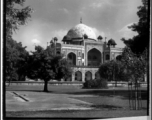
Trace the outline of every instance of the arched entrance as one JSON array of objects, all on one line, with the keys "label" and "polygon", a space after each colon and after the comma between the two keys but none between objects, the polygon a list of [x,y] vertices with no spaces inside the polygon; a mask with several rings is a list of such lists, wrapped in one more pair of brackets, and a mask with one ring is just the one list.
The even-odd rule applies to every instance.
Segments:
[{"label": "arched entrance", "polygon": [[106,60],[110,60],[110,55],[108,53],[106,56]]},{"label": "arched entrance", "polygon": [[122,55],[118,55],[117,57],[116,55],[116,60],[121,61],[122,57]]},{"label": "arched entrance", "polygon": [[71,52],[71,53],[68,54],[68,60],[70,65],[76,65],[76,55],[75,54]]},{"label": "arched entrance", "polygon": [[92,80],[92,73],[89,71],[88,70],[85,74],[85,80]]},{"label": "arched entrance", "polygon": [[78,72],[75,72],[75,81],[82,81],[82,73],[80,71],[76,71]]},{"label": "arched entrance", "polygon": [[101,62],[101,52],[95,48],[91,49],[88,53],[88,57],[87,55],[88,59],[88,66],[99,66]]},{"label": "arched entrance", "polygon": [[100,79],[100,75],[97,71],[95,74],[95,79]]}]

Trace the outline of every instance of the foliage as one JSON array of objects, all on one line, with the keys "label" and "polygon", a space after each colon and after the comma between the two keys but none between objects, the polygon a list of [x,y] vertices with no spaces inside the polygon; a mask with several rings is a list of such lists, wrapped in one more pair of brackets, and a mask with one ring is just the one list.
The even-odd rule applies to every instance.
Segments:
[{"label": "foliage", "polygon": [[[6,36],[11,36],[13,32],[14,31],[18,29],[19,27],[19,25],[24,25],[26,23],[27,19],[31,17],[30,12],[31,14],[32,10],[29,6],[23,8],[25,0],[6,0],[6,23],[5,21],[6,27]],[[18,7],[17,6],[23,7],[21,9]]]},{"label": "foliage", "polygon": [[116,58],[117,61],[121,61],[122,57],[122,55],[118,55]]},{"label": "foliage", "polygon": [[130,80],[134,82],[141,81],[142,81],[144,76],[147,72],[148,68],[148,53],[146,49],[140,56],[133,53],[129,47],[126,47],[123,52],[120,60],[113,60],[105,63],[100,66],[99,71],[98,71],[101,77],[108,80],[109,81],[113,80],[113,81],[117,82],[118,81],[128,81]]},{"label": "foliage", "polygon": [[44,50],[41,46],[37,46],[36,45],[35,50],[30,57],[29,62],[28,60],[29,65],[28,70],[27,77],[31,79],[40,79],[44,80],[45,84],[44,85],[44,91],[46,92],[48,91],[47,86],[49,80],[54,79],[58,79],[58,80],[69,75],[71,73],[70,69],[71,70],[68,66],[68,62],[64,59],[63,59],[62,55],[59,55],[55,56],[52,48],[49,46],[45,49]]},{"label": "foliage", "polygon": [[66,79],[65,80],[70,77],[72,73],[72,69],[70,67],[67,59],[63,58],[63,56],[55,56],[53,60],[52,61],[53,68],[55,72],[55,79],[60,80],[62,78]]},{"label": "foliage", "polygon": [[22,79],[20,78],[25,76],[25,68],[27,61],[26,63],[29,54],[28,53],[25,49],[27,48],[25,47],[23,47],[20,41],[18,44],[15,40],[11,39],[11,38],[10,36],[8,40],[7,38],[6,45],[6,80],[10,81],[13,80],[20,80]]},{"label": "foliage", "polygon": [[102,64],[99,69],[99,73],[101,77],[108,80],[109,81],[113,80],[114,81],[120,81],[124,80],[125,81],[126,80],[125,77],[126,76],[124,72],[123,63],[120,61],[115,61],[113,60]]},{"label": "foliage", "polygon": [[146,74],[147,70],[148,63],[147,50],[146,50],[139,56],[138,56],[132,52],[130,48],[126,47],[123,52],[122,57],[122,62],[124,63],[124,67],[126,70],[127,75],[128,73],[128,79],[129,79],[133,82],[135,82],[143,80],[143,76]]},{"label": "foliage", "polygon": [[139,34],[138,35],[133,37],[133,38],[127,40],[124,38],[122,38],[122,40],[126,45],[126,46],[131,48],[132,52],[136,54],[141,54],[145,49],[149,50],[149,33],[150,31],[149,26],[150,26],[148,22],[148,0],[142,0],[143,5],[138,7],[139,11],[138,10],[137,14],[139,17],[139,22],[136,24],[131,25],[133,26],[128,27]]},{"label": "foliage", "polygon": [[102,64],[101,65],[98,71],[100,75],[100,77],[101,77],[108,80],[108,81],[112,79],[112,64],[111,64],[108,62]]},{"label": "foliage", "polygon": [[99,79],[89,80],[85,81],[85,83],[83,83],[83,88],[107,88],[107,80],[102,78],[103,79]]},{"label": "foliage", "polygon": [[8,81],[15,80],[25,80],[24,77],[25,79],[26,68],[27,62],[26,62],[28,58],[28,53],[25,49],[27,48],[25,47],[23,47],[21,42],[17,43],[16,41],[12,39],[12,35],[13,31],[17,30],[19,27],[19,25],[24,25],[29,17],[30,17],[30,12],[31,14],[32,9],[28,6],[24,8],[23,7],[25,0],[6,0],[6,12],[5,10],[6,20],[5,24],[6,26],[6,40],[5,38],[6,46],[6,72],[5,70],[6,76],[6,80],[10,80]]}]

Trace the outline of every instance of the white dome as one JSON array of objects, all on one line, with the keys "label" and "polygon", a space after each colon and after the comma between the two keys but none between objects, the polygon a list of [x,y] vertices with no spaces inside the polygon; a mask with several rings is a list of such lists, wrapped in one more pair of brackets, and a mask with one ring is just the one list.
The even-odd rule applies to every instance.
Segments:
[{"label": "white dome", "polygon": [[78,38],[82,38],[85,33],[88,37],[88,38],[92,39],[97,40],[96,36],[93,30],[91,30],[93,29],[83,24],[79,24],[69,30],[67,34],[67,36],[71,38],[71,39]]}]

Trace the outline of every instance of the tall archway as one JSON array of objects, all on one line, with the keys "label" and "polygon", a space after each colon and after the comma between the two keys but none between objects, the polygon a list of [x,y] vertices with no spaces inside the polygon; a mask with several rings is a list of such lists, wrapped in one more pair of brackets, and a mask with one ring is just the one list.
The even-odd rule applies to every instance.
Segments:
[{"label": "tall archway", "polygon": [[118,55],[117,57],[116,55],[116,60],[121,61],[122,57],[122,55]]},{"label": "tall archway", "polygon": [[85,80],[92,80],[92,73],[89,71],[88,70],[85,74]]},{"label": "tall archway", "polygon": [[70,65],[76,65],[76,55],[75,54],[71,52],[71,53],[68,54],[68,60]]},{"label": "tall archway", "polygon": [[88,57],[87,55],[88,59],[88,66],[99,66],[101,62],[101,52],[95,48],[91,49],[88,53]]},{"label": "tall archway", "polygon": [[76,71],[78,72],[75,72],[75,80],[78,81],[82,81],[82,73],[80,71]]},{"label": "tall archway", "polygon": [[100,79],[100,75],[99,72],[96,72],[95,75],[95,79]]},{"label": "tall archway", "polygon": [[106,60],[110,60],[110,55],[108,53],[106,56]]}]

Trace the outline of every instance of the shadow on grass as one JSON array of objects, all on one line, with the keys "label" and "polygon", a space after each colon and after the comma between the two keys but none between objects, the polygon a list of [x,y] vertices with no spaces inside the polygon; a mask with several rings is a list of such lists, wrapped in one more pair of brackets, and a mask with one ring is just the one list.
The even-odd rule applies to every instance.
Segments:
[{"label": "shadow on grass", "polygon": [[[121,99],[129,99],[130,95],[129,97],[129,91],[127,90],[115,90],[117,91],[109,90],[90,90],[88,91],[75,92],[71,93],[68,94],[81,95],[88,95],[86,94],[90,95],[105,96],[111,97],[112,96],[121,96]],[[141,99],[143,100],[147,100],[148,99],[147,95],[148,97],[147,92],[148,91],[142,90],[141,93]],[[133,95],[135,95],[134,90],[133,93],[132,97],[136,97]]]},{"label": "shadow on grass", "polygon": [[[110,88],[108,89],[86,89],[78,88],[76,89],[72,87],[67,86],[65,87],[66,86],[62,87],[64,86],[58,88],[57,86],[49,86],[49,91],[47,92],[43,92],[43,87],[41,86],[42,87],[34,86],[23,86],[25,87],[19,86],[15,87],[13,86],[9,86],[11,87],[6,87],[6,90],[9,91],[20,91],[31,92],[46,93],[63,94],[80,95],[89,95],[106,96],[110,97],[113,96],[121,96],[121,99],[128,99],[129,97],[129,92],[127,88],[123,89],[125,88],[121,88],[115,89],[116,90]],[[148,100],[148,95],[147,90],[141,90],[141,96],[142,100]],[[133,90],[133,94],[134,96],[134,92]]]},{"label": "shadow on grass", "polygon": [[123,108],[119,106],[107,105],[91,105],[91,107],[100,109],[104,109],[115,110]]}]

